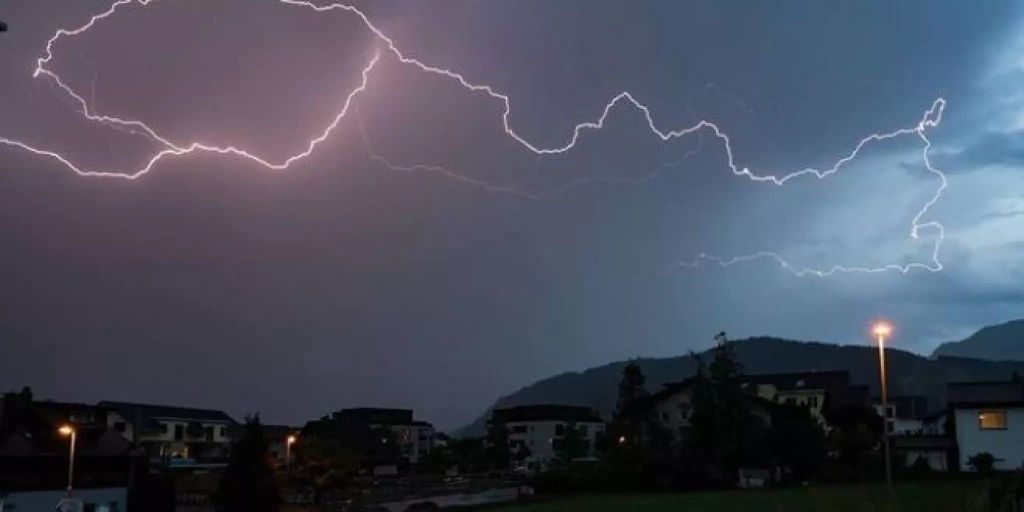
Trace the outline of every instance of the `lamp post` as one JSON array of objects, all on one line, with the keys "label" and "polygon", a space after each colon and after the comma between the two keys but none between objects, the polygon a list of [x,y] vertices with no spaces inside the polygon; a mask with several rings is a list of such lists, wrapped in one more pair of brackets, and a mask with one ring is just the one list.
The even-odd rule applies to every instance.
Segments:
[{"label": "lamp post", "polygon": [[297,441],[297,437],[294,435],[289,435],[286,439],[286,475],[290,481],[291,465],[291,449],[293,444]]},{"label": "lamp post", "polygon": [[61,435],[70,437],[68,467],[68,472],[67,495],[70,498],[72,494],[73,484],[73,479],[74,459],[76,443],[76,431],[71,425],[64,425],[59,428],[58,431]]},{"label": "lamp post", "polygon": [[891,494],[892,490],[892,474],[890,454],[889,423],[889,416],[887,402],[887,374],[885,360],[885,339],[892,334],[892,328],[888,323],[880,322],[874,325],[872,331],[878,341],[880,376],[880,385],[882,406],[883,428],[883,440],[884,458],[887,489]]}]

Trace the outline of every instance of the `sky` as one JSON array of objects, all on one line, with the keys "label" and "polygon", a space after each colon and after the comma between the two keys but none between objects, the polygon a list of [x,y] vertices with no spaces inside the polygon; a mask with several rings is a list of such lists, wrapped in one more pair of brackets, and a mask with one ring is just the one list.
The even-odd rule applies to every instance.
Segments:
[{"label": "sky", "polygon": [[[352,405],[406,407],[444,429],[466,424],[498,397],[546,376],[632,357],[667,357],[706,347],[720,330],[735,338],[762,335],[840,343],[867,343],[866,326],[875,318],[895,323],[894,346],[927,355],[941,342],[962,338],[982,326],[1024,316],[1024,119],[1024,7],[1013,1],[667,2],[423,2],[383,0],[323,11],[272,0],[163,0],[127,3],[82,31],[57,38],[43,74],[33,73],[58,29],[76,29],[110,8],[111,1],[9,0],[0,9],[9,27],[0,44],[0,390],[30,385],[38,395],[63,400],[121,400],[220,408],[237,416],[258,411],[266,422],[297,423]],[[240,156],[200,150],[162,156],[143,174],[125,180],[166,147],[134,125],[90,121],[56,76],[96,114],[138,121],[177,148],[193,143],[241,149],[272,164],[308,152],[280,170]],[[868,136],[904,130],[902,135],[866,144],[833,175],[798,175],[781,186],[732,172],[727,156],[753,176],[782,176],[806,168],[829,169]],[[826,270],[899,266],[903,270],[796,275],[798,269]],[[705,127],[665,141],[654,133],[693,127],[711,121],[730,142]],[[941,123],[920,127],[930,107],[944,100]],[[79,175],[75,170],[123,172],[122,177]],[[573,130],[603,118],[600,129]]]}]

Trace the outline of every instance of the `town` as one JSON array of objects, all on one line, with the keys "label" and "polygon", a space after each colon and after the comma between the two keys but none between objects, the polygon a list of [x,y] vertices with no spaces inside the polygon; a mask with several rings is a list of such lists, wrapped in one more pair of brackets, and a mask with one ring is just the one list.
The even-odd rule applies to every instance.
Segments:
[{"label": "town", "polygon": [[[913,481],[945,474],[965,479],[1018,469],[1024,460],[1024,381],[1016,373],[1001,381],[949,382],[944,404],[931,404],[926,396],[872,396],[867,385],[852,382],[847,371],[814,371],[779,374],[745,374],[724,333],[694,374],[651,391],[639,366],[631,362],[622,369],[616,412],[610,417],[580,405],[539,403],[490,410],[484,437],[450,437],[406,409],[345,408],[299,425],[267,425],[256,415],[239,420],[222,411],[176,406],[104,401],[88,405],[35,398],[30,388],[4,394],[0,417],[0,501],[9,511],[43,510],[69,498],[91,512],[214,510],[228,499],[251,499],[254,511],[271,502],[287,510],[423,510],[537,500],[547,495],[601,490],[640,491],[781,488],[813,482],[837,484],[896,478]],[[243,487],[242,498],[230,494]]]}]

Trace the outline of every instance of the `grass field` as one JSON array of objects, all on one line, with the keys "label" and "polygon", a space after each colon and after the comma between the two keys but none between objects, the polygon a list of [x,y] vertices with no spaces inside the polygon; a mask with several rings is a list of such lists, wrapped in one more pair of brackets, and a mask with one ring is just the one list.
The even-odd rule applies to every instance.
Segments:
[{"label": "grass field", "polygon": [[984,483],[977,481],[940,481],[942,482],[898,483],[893,496],[889,496],[883,484],[819,486],[766,490],[649,494],[599,494],[544,498],[532,503],[501,507],[495,510],[504,512],[756,512],[981,512]]}]

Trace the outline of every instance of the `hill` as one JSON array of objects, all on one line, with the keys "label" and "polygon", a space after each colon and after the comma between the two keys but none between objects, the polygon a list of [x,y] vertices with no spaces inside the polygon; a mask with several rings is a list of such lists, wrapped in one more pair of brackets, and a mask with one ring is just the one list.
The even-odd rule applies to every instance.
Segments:
[{"label": "hill", "polygon": [[[878,393],[878,353],[874,346],[846,346],[760,337],[736,341],[736,352],[747,374],[776,373],[806,371],[847,370],[854,385],[868,385],[874,394]],[[930,409],[944,406],[946,382],[1007,379],[1016,371],[1024,373],[1024,362],[992,361],[946,356],[929,359],[903,350],[891,349],[887,351],[890,395],[919,394],[928,396]],[[552,403],[589,406],[610,417],[617,398],[617,386],[627,361],[619,361],[583,371],[565,373],[539,381],[498,399],[491,408],[542,403]],[[663,383],[680,380],[693,374],[696,365],[689,355],[666,358],[649,358],[636,360],[647,377],[647,388],[652,391],[658,390]],[[461,435],[482,435],[489,409],[474,421],[457,432]]]},{"label": "hill", "polygon": [[1021,319],[983,328],[962,341],[950,342],[939,346],[933,353],[937,356],[958,356],[994,360],[1011,360],[1024,361],[1024,319]]}]

